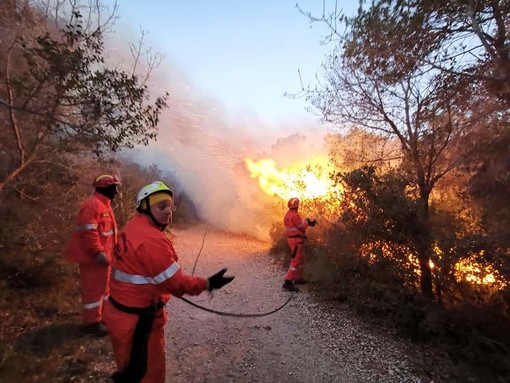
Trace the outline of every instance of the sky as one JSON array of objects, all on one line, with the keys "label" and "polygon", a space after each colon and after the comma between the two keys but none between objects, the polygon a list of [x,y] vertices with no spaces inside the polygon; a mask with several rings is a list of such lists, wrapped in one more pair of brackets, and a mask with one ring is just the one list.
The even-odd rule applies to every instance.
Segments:
[{"label": "sky", "polygon": [[[295,0],[260,0],[256,1],[226,0],[150,0],[118,0],[118,19],[107,51],[111,59],[129,64],[129,44],[138,41],[141,28],[148,33],[146,44],[166,57],[151,77],[150,88],[156,94],[169,91],[168,107],[161,115],[157,141],[127,152],[127,156],[143,165],[156,164],[160,169],[173,175],[174,185],[192,200],[203,220],[223,229],[266,238],[273,223],[281,220],[282,211],[274,209],[274,197],[269,198],[248,171],[244,161],[273,158],[279,170],[293,163],[310,160],[325,151],[324,139],[327,129],[318,123],[318,116],[306,111],[309,106],[304,98],[294,99],[284,97],[285,93],[298,93],[302,86],[315,86],[315,75],[331,46],[320,45],[327,30],[322,24],[310,25],[309,19],[297,10]],[[304,0],[299,2],[301,8],[316,15],[322,14],[322,0]]]},{"label": "sky", "polygon": [[[296,7],[297,0],[186,0],[118,0],[119,14],[116,29],[122,35],[136,39],[140,29],[146,30],[149,44],[164,55],[166,63],[170,62],[181,70],[199,94],[216,99],[230,112],[253,112],[260,118],[273,122],[288,118],[307,118],[315,121],[317,117],[305,110],[311,105],[302,97],[297,99],[285,98],[284,93],[296,94],[305,86],[316,84],[315,74],[331,47],[321,44],[322,38],[328,31],[324,24],[318,23],[311,24],[308,18],[300,13]],[[323,0],[299,0],[299,7],[316,15],[322,15]],[[340,0],[339,5],[347,12],[352,12],[356,5],[355,1]],[[333,7],[334,1],[326,1],[326,7]]]}]

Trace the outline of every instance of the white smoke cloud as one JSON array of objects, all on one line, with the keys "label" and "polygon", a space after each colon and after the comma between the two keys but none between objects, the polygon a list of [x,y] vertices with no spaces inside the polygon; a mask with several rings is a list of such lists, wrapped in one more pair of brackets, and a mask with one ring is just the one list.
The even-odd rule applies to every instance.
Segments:
[{"label": "white smoke cloud", "polygon": [[142,165],[156,164],[160,169],[174,173],[179,188],[187,194],[196,206],[201,219],[221,229],[255,236],[267,240],[271,224],[282,219],[284,211],[275,208],[274,200],[258,188],[258,181],[250,177],[244,162],[245,158],[257,159],[270,157],[274,159],[279,167],[285,167],[296,161],[301,161],[323,152],[324,130],[311,122],[290,120],[279,124],[269,123],[251,111],[228,111],[217,101],[201,93],[198,87],[193,86],[190,81],[167,60],[167,64],[158,68],[158,73],[152,73],[150,88],[156,96],[169,91],[168,107],[161,116],[157,141],[146,147],[138,147],[126,153],[129,157]]}]

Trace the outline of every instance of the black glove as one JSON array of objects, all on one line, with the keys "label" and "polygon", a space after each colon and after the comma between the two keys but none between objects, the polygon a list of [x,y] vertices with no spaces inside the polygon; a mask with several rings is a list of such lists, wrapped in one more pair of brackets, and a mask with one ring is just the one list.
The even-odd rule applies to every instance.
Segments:
[{"label": "black glove", "polygon": [[105,267],[109,266],[110,264],[110,263],[105,254],[106,253],[99,253],[95,255],[96,259],[100,266]]},{"label": "black glove", "polygon": [[232,276],[224,277],[224,275],[227,270],[227,268],[225,268],[208,278],[208,290],[211,291],[214,289],[219,289],[223,287],[225,285],[231,282],[235,277]]},{"label": "black glove", "polygon": [[306,218],[305,220],[308,222],[309,226],[313,226],[312,227],[316,225],[317,223],[318,222],[314,219]]}]

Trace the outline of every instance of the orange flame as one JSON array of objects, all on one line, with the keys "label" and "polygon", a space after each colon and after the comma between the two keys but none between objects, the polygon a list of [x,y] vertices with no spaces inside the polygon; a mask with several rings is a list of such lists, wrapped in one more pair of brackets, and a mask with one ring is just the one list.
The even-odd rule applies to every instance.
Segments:
[{"label": "orange flame", "polygon": [[259,184],[262,190],[267,194],[273,196],[275,195],[285,200],[295,197],[302,199],[320,199],[338,193],[338,188],[335,187],[329,175],[333,169],[327,157],[323,156],[318,156],[306,163],[301,163],[295,164],[288,168],[279,170],[274,160],[269,158],[263,159],[256,161],[249,159],[245,159],[246,165],[251,174],[251,178],[258,178]]},{"label": "orange flame", "polygon": [[[476,256],[483,256],[483,250],[478,254],[473,254],[467,259],[461,260],[456,263],[454,267],[454,274],[457,282],[465,281],[473,285],[485,286],[495,288],[500,290],[507,287],[508,283],[501,274],[490,265],[482,263]],[[404,245],[387,243],[388,242],[377,241],[364,244],[360,250],[360,254],[371,262],[375,262],[379,256],[389,259],[395,259],[394,255],[396,251],[403,254],[407,253],[407,257],[400,262],[405,263],[406,268],[412,269],[416,275],[421,275],[418,259],[417,255]],[[444,254],[437,244],[434,244],[434,251],[435,255],[439,261]],[[432,260],[428,260],[431,271],[439,268]]]},{"label": "orange flame", "polygon": [[[455,265],[455,275],[458,281],[463,279],[468,282],[475,285],[490,285],[499,289],[504,289],[509,285],[492,265],[483,263],[471,256],[470,258],[462,260]],[[483,251],[479,254],[483,256]]]}]

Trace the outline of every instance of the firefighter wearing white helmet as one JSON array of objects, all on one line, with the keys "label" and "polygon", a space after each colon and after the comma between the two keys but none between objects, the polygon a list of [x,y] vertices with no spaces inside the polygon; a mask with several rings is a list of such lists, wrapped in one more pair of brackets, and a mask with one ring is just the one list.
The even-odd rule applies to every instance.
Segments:
[{"label": "firefighter wearing white helmet", "polygon": [[206,290],[218,289],[231,282],[235,277],[224,276],[226,268],[208,278],[198,277],[185,274],[178,265],[178,257],[170,240],[163,231],[168,224],[172,212],[173,192],[162,181],[157,181],[143,187],[138,194],[136,205],[137,215],[128,222],[120,234],[113,262],[110,293],[103,315],[110,337],[117,367],[117,371],[112,376],[113,382],[165,382],[165,344],[164,327],[168,317],[165,308],[170,296],[197,295]]},{"label": "firefighter wearing white helmet", "polygon": [[[173,196],[173,191],[161,181],[156,181],[143,187],[139,192],[137,196],[136,207],[137,212],[148,215],[155,225],[163,229],[168,225],[172,214]],[[168,201],[166,211],[160,211],[156,209],[151,209],[151,206],[162,201]],[[156,213],[158,217],[155,216]]]}]

